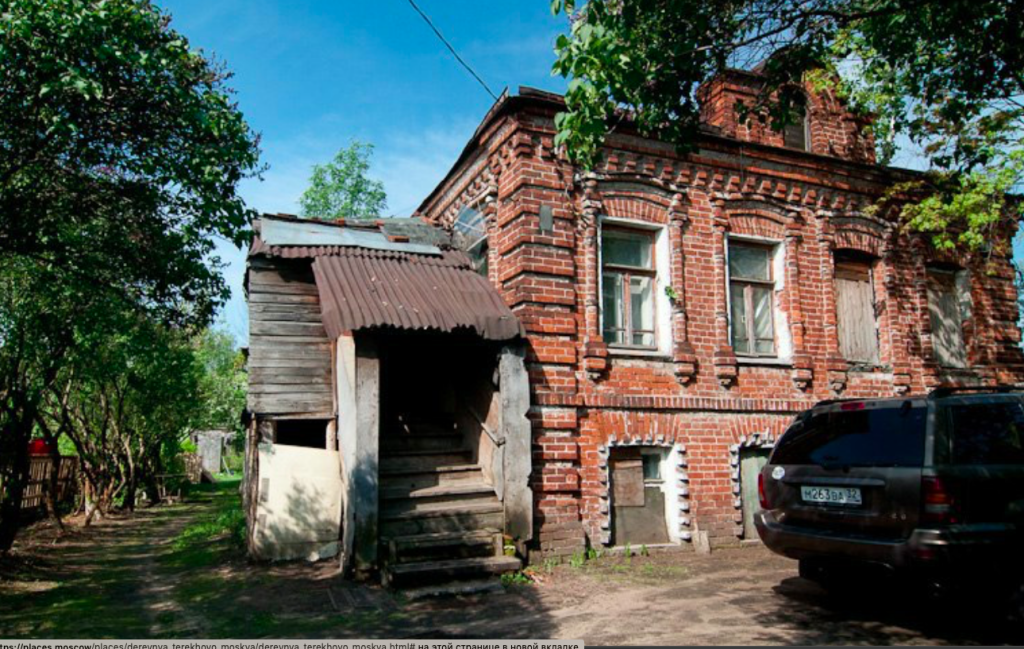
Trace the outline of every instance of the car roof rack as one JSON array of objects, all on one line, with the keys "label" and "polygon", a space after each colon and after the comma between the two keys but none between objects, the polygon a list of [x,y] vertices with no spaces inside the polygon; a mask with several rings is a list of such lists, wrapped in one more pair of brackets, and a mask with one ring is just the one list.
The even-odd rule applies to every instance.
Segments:
[{"label": "car roof rack", "polygon": [[936,388],[929,392],[928,399],[940,398],[963,392],[994,392],[998,393],[1017,392],[1024,392],[1024,386],[1018,385],[998,385],[994,386],[946,386]]}]

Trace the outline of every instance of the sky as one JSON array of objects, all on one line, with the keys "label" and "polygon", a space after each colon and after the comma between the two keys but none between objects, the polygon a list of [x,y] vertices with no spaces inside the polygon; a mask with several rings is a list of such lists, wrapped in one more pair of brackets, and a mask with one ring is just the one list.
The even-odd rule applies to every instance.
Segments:
[{"label": "sky", "polygon": [[[157,4],[172,16],[172,24],[193,46],[216,58],[235,74],[228,84],[236,91],[236,101],[251,127],[261,135],[262,160],[268,167],[261,180],[245,181],[240,192],[250,207],[262,212],[295,213],[314,164],[327,162],[354,138],[375,145],[370,175],[384,183],[388,198],[387,216],[408,216],[446,174],[494,99],[462,68],[407,0],[379,0],[375,2],[251,0],[158,0]],[[564,28],[564,17],[552,17],[548,0],[482,3],[459,0],[416,0],[418,4],[460,54],[496,94],[525,85],[561,92],[565,81],[550,74],[554,40]],[[244,253],[224,241],[217,246],[233,294],[217,323],[246,345],[247,317],[243,293]]]}]

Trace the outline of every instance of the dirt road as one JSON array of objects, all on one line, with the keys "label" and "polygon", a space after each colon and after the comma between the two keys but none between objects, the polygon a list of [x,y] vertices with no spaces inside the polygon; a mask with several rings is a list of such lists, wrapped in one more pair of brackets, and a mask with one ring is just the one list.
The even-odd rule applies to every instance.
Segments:
[{"label": "dirt road", "polygon": [[104,521],[94,528],[59,538],[44,524],[24,536],[14,556],[0,563],[0,637],[111,638],[179,637],[196,638],[308,637],[351,638],[581,638],[590,645],[747,644],[996,644],[1020,642],[1023,637],[981,606],[959,605],[944,609],[928,604],[913,604],[903,593],[884,587],[837,599],[796,576],[795,564],[756,547],[721,550],[709,556],[680,553],[646,556],[604,556],[591,561],[536,568],[541,584],[510,586],[505,594],[465,598],[409,602],[376,587],[354,585],[341,579],[331,562],[249,565],[228,535],[203,532],[237,498],[231,484],[202,493],[190,503],[138,512],[134,517]]}]

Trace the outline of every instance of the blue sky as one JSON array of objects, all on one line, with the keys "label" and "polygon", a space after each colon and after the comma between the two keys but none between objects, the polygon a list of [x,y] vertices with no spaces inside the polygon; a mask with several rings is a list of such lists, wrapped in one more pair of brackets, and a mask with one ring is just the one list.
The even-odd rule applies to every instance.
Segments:
[{"label": "blue sky", "polygon": [[[248,0],[169,0],[158,4],[172,15],[172,25],[189,39],[191,44],[222,61],[235,75],[230,84],[250,125],[262,135],[263,161],[270,166],[262,181],[246,181],[241,194],[252,207],[265,212],[296,212],[313,164],[327,161],[353,137],[376,145],[371,174],[385,183],[390,214],[406,217],[445,174],[491,104],[492,98],[453,58],[406,0],[381,0],[377,2]],[[419,6],[495,92],[525,84],[561,92],[565,82],[550,75],[553,41],[564,25],[564,19],[551,16],[548,0],[485,3],[456,0],[416,0]],[[247,322],[242,286],[245,254],[224,243],[217,253],[231,265],[225,271],[234,295],[221,314],[222,324],[245,345]]]}]

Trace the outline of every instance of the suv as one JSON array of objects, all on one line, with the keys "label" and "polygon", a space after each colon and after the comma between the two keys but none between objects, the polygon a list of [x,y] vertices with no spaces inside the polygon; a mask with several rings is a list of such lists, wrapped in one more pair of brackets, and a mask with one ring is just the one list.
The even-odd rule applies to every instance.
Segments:
[{"label": "suv", "polygon": [[778,442],[759,478],[760,505],[754,522],[765,545],[774,552],[800,561],[800,575],[828,586],[838,584],[838,575],[875,565],[889,572],[923,578],[929,586],[941,589],[973,576],[989,582],[1005,577],[1003,584],[1020,588],[1024,560],[1024,394],[1006,389],[938,389],[926,397],[823,401],[799,416]]}]

